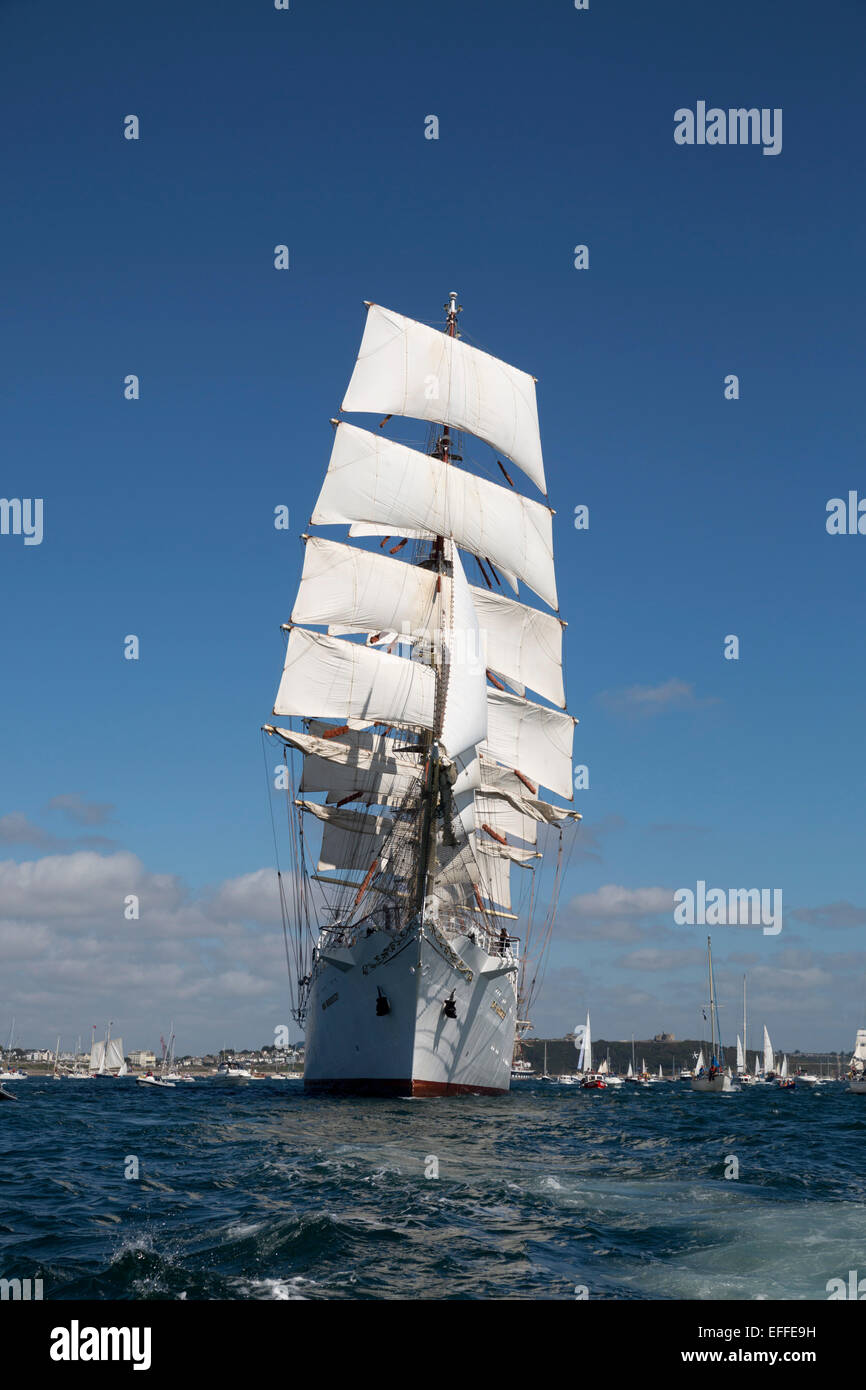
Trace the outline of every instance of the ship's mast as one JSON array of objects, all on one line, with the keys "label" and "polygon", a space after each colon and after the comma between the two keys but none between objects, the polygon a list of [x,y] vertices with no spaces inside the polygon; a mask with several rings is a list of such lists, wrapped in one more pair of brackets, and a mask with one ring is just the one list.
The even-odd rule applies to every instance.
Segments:
[{"label": "ship's mast", "polygon": [[[433,661],[436,681],[436,693],[434,701],[434,729],[429,741],[423,800],[424,805],[421,834],[418,881],[418,910],[422,910],[427,890],[428,877],[435,861],[435,825],[434,816],[439,796],[439,761],[438,732],[441,722],[441,702],[443,695],[443,677],[441,659],[441,621],[439,635],[434,637]],[[453,338],[457,337],[457,318],[462,309],[458,302],[457,292],[451,291],[444,307],[446,311],[446,334]],[[447,465],[452,461],[451,433],[448,425],[444,423],[434,449],[434,455]],[[444,570],[444,537],[437,535],[434,542],[433,555],[438,576],[436,588],[441,600],[441,580]],[[437,641],[440,646],[438,658],[435,648]]]}]

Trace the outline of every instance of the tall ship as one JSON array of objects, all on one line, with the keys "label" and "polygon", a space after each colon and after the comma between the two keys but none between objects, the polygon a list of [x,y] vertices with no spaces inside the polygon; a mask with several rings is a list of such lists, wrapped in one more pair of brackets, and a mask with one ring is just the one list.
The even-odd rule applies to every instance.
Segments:
[{"label": "tall ship", "polygon": [[[266,738],[281,749],[274,780],[287,799],[291,870],[277,866],[294,1019],[304,1029],[306,1089],[422,1096],[506,1092],[547,947],[577,812],[545,796],[573,800],[573,718],[565,709],[560,620],[534,377],[461,340],[457,294],[448,297],[443,331],[368,302],[362,343],[334,430],[331,456],[304,540],[303,571],[287,634],[284,668]],[[514,484],[520,469],[541,497],[525,496]],[[523,602],[522,585],[547,608]],[[340,528],[341,538],[319,534],[318,528]],[[359,425],[344,416],[374,416]]]}]

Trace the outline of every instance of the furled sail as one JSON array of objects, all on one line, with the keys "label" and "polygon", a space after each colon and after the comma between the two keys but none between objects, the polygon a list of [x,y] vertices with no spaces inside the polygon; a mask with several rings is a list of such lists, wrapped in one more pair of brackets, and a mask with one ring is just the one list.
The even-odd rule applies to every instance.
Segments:
[{"label": "furled sail", "polygon": [[528,374],[457,339],[371,303],[355,369],[341,407],[345,411],[408,416],[465,429],[507,455],[544,493],[546,489],[540,440],[534,378]]},{"label": "furled sail", "polygon": [[461,547],[515,574],[553,608],[558,607],[552,549],[552,514],[549,508],[495,483],[473,476],[439,459],[342,422],[337,427],[328,469],[311,521],[319,526],[379,522],[399,536],[420,528],[422,534],[448,536]]}]

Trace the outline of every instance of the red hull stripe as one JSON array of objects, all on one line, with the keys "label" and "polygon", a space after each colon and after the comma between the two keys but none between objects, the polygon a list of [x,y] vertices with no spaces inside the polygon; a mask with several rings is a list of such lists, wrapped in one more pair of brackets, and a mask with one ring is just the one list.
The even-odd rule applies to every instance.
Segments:
[{"label": "red hull stripe", "polygon": [[454,1095],[501,1095],[507,1093],[507,1088],[494,1087],[457,1083],[434,1082],[414,1079],[341,1078],[343,1079],[304,1079],[304,1090],[313,1093],[329,1093],[390,1096],[411,1096],[428,1097]]}]

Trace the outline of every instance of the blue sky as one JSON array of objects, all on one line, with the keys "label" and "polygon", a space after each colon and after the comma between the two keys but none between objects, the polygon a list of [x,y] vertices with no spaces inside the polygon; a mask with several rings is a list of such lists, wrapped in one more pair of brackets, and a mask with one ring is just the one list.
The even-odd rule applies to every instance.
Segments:
[{"label": "blue sky", "polygon": [[[568,706],[580,717],[575,756],[591,770],[562,922],[535,1020],[540,1033],[564,1033],[590,1006],[596,1035],[694,1034],[702,997],[702,928],[675,928],[663,895],[696,883],[783,889],[786,921],[779,937],[721,927],[714,937],[721,996],[733,1013],[744,969],[750,975],[755,1014],[784,1046],[847,1047],[865,1012],[863,537],[826,534],[826,501],[866,485],[863,457],[862,7],[735,3],[715,10],[631,3],[441,3],[432,9],[387,3],[154,3],[137,7],[90,5],[0,3],[0,104],[3,120],[2,496],[44,498],[44,543],[0,535],[2,674],[0,760],[0,1011],[33,1043],[116,1017],[130,1043],[153,1041],[174,1015],[181,1047],[264,1041],[286,1014],[279,941],[269,914],[270,831],[258,730],[272,705],[307,520],[327,461],[330,430],[362,334],[364,298],[436,322],[448,289],[459,290],[467,339],[535,373],[567,639]],[[757,147],[680,147],[673,142],[674,110],[697,103],[783,109],[783,152],[766,158]],[[138,885],[151,915],[132,928],[113,907]],[[270,524],[277,503],[292,508],[288,534]],[[128,372],[141,376],[141,400],[122,399]],[[291,270],[273,270],[275,244],[290,246]],[[141,660],[123,660],[125,634],[140,636]],[[740,636],[740,661],[722,658],[727,633]],[[126,114],[140,116],[141,139],[122,138]],[[590,506],[590,530],[574,531],[576,504]],[[739,375],[740,400],[723,399],[726,374]],[[440,116],[440,140],[423,139],[427,114]],[[573,269],[575,244],[589,246],[589,270]]]}]

